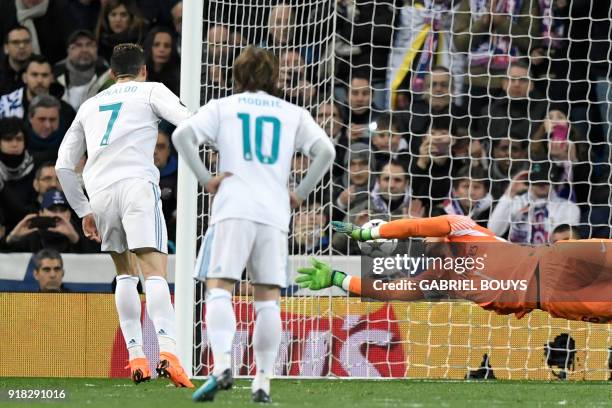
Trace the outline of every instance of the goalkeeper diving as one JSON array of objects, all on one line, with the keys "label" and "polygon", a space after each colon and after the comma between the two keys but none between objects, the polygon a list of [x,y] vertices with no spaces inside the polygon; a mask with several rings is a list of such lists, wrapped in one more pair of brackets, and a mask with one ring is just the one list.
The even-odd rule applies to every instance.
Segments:
[{"label": "goalkeeper diving", "polygon": [[[303,288],[318,290],[336,286],[356,295],[385,301],[394,300],[404,300],[411,301],[431,298],[430,290],[421,288],[420,281],[455,281],[442,294],[450,298],[470,300],[486,310],[494,311],[499,314],[515,314],[518,319],[536,309],[546,311],[553,317],[597,323],[606,323],[612,320],[612,254],[608,247],[612,244],[611,240],[597,239],[560,241],[550,246],[528,246],[509,243],[465,216],[445,215],[431,218],[395,220],[372,228],[358,226],[343,222],[332,222],[332,227],[336,233],[343,233],[356,240],[426,238],[427,255],[443,258],[465,256],[486,259],[484,270],[457,271],[428,265],[422,272],[410,277],[392,280],[396,284],[401,281],[412,282],[410,290],[380,290],[380,282],[376,287],[376,279],[355,277],[334,270],[326,263],[313,259],[311,267],[298,269],[297,283]],[[519,290],[487,286],[490,281],[524,282],[523,288]],[[434,295],[441,295],[437,287]]]}]

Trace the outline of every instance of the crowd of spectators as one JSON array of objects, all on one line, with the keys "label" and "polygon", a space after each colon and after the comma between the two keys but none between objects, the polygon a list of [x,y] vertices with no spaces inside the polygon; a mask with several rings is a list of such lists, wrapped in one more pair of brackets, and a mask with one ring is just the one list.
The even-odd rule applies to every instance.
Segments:
[{"label": "crowd of spectators", "polygon": [[[202,102],[231,94],[232,61],[245,45],[254,44],[271,49],[279,56],[279,95],[308,109],[336,145],[337,158],[329,177],[293,217],[290,253],[313,253],[330,249],[337,254],[357,254],[358,248],[338,235],[330,236],[329,220],[345,220],[360,224],[372,218],[389,219],[455,214],[466,215],[511,241],[534,244],[550,243],[559,235],[610,237],[611,84],[611,1],[555,0],[329,0],[264,2],[260,0],[231,3],[205,1],[202,64]],[[182,1],[173,0],[7,0],[0,3],[0,33],[4,42],[0,62],[0,251],[98,252],[100,247],[84,238],[77,218],[69,209],[53,168],[57,150],[81,103],[112,84],[108,63],[114,45],[131,41],[144,46],[149,81],[160,81],[178,95],[180,84]],[[153,160],[160,171],[161,196],[172,252],[176,228],[177,157],[171,143],[172,126],[162,122]],[[296,185],[308,168],[307,157],[295,156],[291,184]],[[331,23],[330,9],[336,12],[335,32]]]}]

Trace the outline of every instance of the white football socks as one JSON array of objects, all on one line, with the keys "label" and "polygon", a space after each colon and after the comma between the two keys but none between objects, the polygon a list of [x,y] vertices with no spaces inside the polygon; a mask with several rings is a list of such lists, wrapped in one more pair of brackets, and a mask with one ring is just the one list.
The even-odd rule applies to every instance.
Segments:
[{"label": "white football socks", "polygon": [[160,276],[152,276],[145,280],[147,312],[154,325],[158,339],[160,352],[167,352],[176,355],[175,328],[175,314],[171,302],[169,288],[166,279]]},{"label": "white football socks", "polygon": [[252,392],[262,389],[268,394],[270,393],[270,379],[274,373],[274,364],[277,356],[281,338],[281,326],[280,309],[277,301],[255,301],[256,320],[253,337],[253,343],[256,366],[256,375],[252,384]]},{"label": "white football socks", "polygon": [[231,367],[231,358],[232,344],[236,329],[236,320],[232,304],[232,300],[231,293],[223,289],[217,288],[207,289],[206,298],[206,313],[205,317],[208,337],[211,345],[214,362],[214,366],[213,375],[217,376],[227,369]]},{"label": "white football socks", "polygon": [[143,350],[142,330],[140,321],[141,311],[141,301],[137,289],[139,278],[127,275],[119,275],[116,279],[115,301],[121,328],[129,355],[129,359],[141,358],[145,357]]}]

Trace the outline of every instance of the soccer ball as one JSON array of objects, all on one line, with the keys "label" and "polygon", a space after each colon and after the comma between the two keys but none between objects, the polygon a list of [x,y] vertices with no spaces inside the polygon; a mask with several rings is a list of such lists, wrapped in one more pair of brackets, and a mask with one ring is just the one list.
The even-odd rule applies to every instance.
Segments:
[{"label": "soccer ball", "polygon": [[[359,247],[362,254],[363,255],[371,257],[383,257],[391,255],[396,248],[398,243],[397,239],[388,239],[381,238],[361,242],[358,242]],[[361,228],[373,228],[385,224],[386,221],[376,219],[366,222]]]}]

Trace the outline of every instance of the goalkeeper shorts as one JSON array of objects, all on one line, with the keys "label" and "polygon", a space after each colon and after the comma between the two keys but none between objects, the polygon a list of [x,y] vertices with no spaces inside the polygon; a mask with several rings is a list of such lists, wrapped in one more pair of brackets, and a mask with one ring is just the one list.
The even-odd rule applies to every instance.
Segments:
[{"label": "goalkeeper shorts", "polygon": [[284,288],[288,286],[288,234],[275,227],[243,219],[225,219],[210,226],[205,236],[198,255],[194,277],[199,280],[218,278],[240,281],[245,267],[251,283],[272,285]]},{"label": "goalkeeper shorts", "polygon": [[101,239],[101,251],[111,251],[121,253],[130,250],[145,248],[152,248],[162,253],[167,253],[167,232],[163,212],[159,186],[144,179],[124,179],[93,195],[90,199],[90,203]]}]

